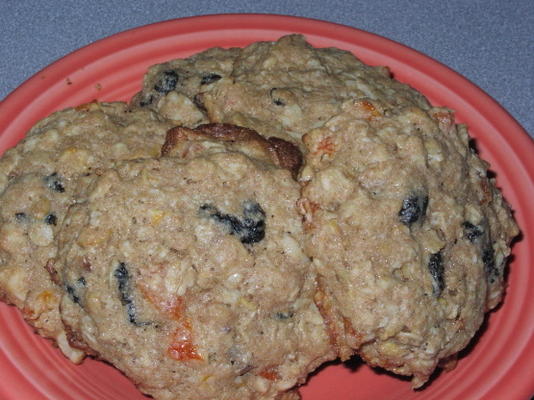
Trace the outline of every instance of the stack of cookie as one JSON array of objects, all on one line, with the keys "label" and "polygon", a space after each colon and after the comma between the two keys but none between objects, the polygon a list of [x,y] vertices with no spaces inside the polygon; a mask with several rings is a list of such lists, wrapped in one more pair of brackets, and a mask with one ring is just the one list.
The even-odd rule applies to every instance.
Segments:
[{"label": "stack of cookie", "polygon": [[69,359],[79,363],[87,354],[112,363],[155,399],[298,399],[295,387],[323,362],[357,354],[369,363],[412,378],[414,388],[423,385],[440,362],[449,366],[478,330],[486,312],[500,303],[504,287],[503,274],[511,240],[518,232],[509,209],[487,174],[488,165],[475,154],[465,127],[455,124],[452,110],[432,107],[421,94],[392,78],[387,68],[366,66],[348,52],[330,48],[313,48],[299,35],[289,35],[276,42],[257,42],[243,49],[210,49],[194,56],[150,67],[141,90],[129,104],[95,102],[55,113],[37,124],[16,147],[7,151],[0,160],[0,298],[16,306],[38,333],[54,340]]}]

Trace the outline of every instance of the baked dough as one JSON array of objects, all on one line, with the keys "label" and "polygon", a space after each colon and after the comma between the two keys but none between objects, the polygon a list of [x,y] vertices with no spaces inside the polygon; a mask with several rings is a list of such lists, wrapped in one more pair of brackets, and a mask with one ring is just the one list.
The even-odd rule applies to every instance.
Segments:
[{"label": "baked dough", "polygon": [[334,48],[314,48],[300,35],[288,35],[275,42],[256,42],[245,48],[211,49],[186,59],[173,60],[150,68],[144,79],[143,90],[134,97],[134,104],[152,108],[168,118],[177,119],[175,115],[186,104],[198,118],[178,119],[179,123],[187,126],[193,121],[228,123],[251,128],[267,137],[274,136],[300,144],[300,138],[309,130],[323,125],[329,119],[340,112],[343,101],[353,98],[380,98],[391,107],[403,105],[416,105],[422,108],[429,108],[427,101],[422,95],[408,86],[392,79],[388,68],[367,66],[347,51]]},{"label": "baked dough", "polygon": [[56,113],[36,125],[22,142],[0,159],[0,298],[17,306],[41,335],[54,338],[67,356],[78,362],[86,353],[107,360],[126,373],[145,392],[159,399],[298,399],[294,386],[323,361],[358,354],[369,363],[412,378],[413,387],[421,387],[439,364],[449,364],[474,336],[488,311],[498,306],[504,294],[506,261],[518,229],[485,163],[478,157],[464,125],[456,125],[451,109],[432,107],[421,93],[393,79],[387,67],[367,66],[348,52],[332,48],[314,48],[299,35],[288,35],[275,42],[257,42],[245,48],[211,49],[186,59],[172,60],[149,68],[140,91],[129,103],[94,103]]},{"label": "baked dough", "polygon": [[518,232],[509,209],[491,180],[487,178],[487,165],[471,150],[465,126],[455,126],[453,112],[442,108],[401,107],[392,109],[380,100],[348,100],[342,107],[343,111],[322,127],[305,134],[304,141],[307,153],[300,179],[304,186],[300,203],[306,226],[307,253],[312,259],[319,276],[317,300],[343,359],[355,351],[370,364],[404,375],[412,375],[414,388],[425,382],[441,360],[446,360],[465,347],[480,327],[485,313],[500,302],[504,288],[503,274],[511,240]]},{"label": "baked dough", "polygon": [[[246,129],[246,139],[228,139],[233,127],[212,125],[195,131],[178,127],[169,133],[165,147],[166,158],[130,161],[92,175],[90,184],[80,188],[77,203],[70,208],[60,234],[58,259],[52,268],[66,289],[61,302],[62,317],[72,342],[117,366],[145,392],[159,399],[274,399],[305,380],[307,374],[323,362],[336,357],[321,315],[314,302],[315,278],[308,257],[304,254],[301,218],[296,207],[300,188],[290,171],[270,163],[271,152],[259,150],[266,140]],[[222,128],[227,140],[217,139]],[[238,137],[243,128],[235,128]]]},{"label": "baked dough", "polygon": [[84,179],[84,175],[120,160],[157,156],[163,143],[166,132],[172,125],[149,110],[143,109],[132,109],[125,103],[98,103],[94,102],[55,113],[41,121],[28,132],[25,139],[14,148],[6,151],[0,160],[0,298],[22,310],[24,317],[41,335],[55,339],[62,350],[71,360],[79,362],[84,354],[69,345],[57,309],[59,299],[61,295],[59,288],[52,282],[46,269],[48,261],[56,255],[56,238],[68,206],[74,202],[73,191],[78,179]]},{"label": "baked dough", "polygon": [[[209,121],[231,123],[254,129],[266,137],[276,136],[294,142],[305,153],[304,168],[299,178],[304,187],[299,202],[306,226],[306,251],[318,273],[320,286],[316,298],[332,334],[332,340],[343,360],[356,352],[371,364],[414,377],[413,386],[420,387],[442,359],[447,361],[466,345],[481,325],[485,313],[500,303],[504,291],[503,274],[511,240],[518,232],[509,209],[487,173],[488,165],[476,156],[464,126],[456,126],[452,110],[432,107],[422,94],[392,78],[388,68],[365,65],[350,53],[335,48],[314,48],[299,35],[288,35],[275,42],[259,42],[242,49],[212,49],[185,60],[175,60],[152,67],[146,75],[143,90],[135,99],[155,99],[147,106],[168,115],[173,108],[171,99],[180,96],[187,98]],[[159,90],[168,75],[176,77],[168,92]]]}]

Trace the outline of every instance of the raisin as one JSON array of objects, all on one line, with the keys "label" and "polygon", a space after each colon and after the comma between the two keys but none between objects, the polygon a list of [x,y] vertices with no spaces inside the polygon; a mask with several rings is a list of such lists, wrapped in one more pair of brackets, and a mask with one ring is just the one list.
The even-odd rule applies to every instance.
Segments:
[{"label": "raisin", "polygon": [[444,274],[444,269],[441,251],[440,252],[432,254],[430,256],[428,264],[428,268],[432,278],[433,294],[438,298],[445,287]]},{"label": "raisin", "polygon": [[228,214],[224,214],[220,212],[217,208],[209,204],[205,204],[200,207],[201,211],[209,213],[207,215],[217,222],[225,226],[231,235],[238,235],[241,230],[241,221],[236,217],[232,215]]},{"label": "raisin", "polygon": [[73,302],[79,305],[81,305],[81,301],[80,298],[76,292],[75,288],[73,286],[67,285],[66,284],[66,289],[67,293]]},{"label": "raisin", "polygon": [[243,219],[233,215],[221,213],[217,208],[209,204],[200,205],[200,213],[211,218],[218,223],[224,226],[227,230],[229,234],[237,236],[243,244],[248,244],[257,243],[263,239],[265,235],[265,213],[258,203],[251,201],[246,201],[243,205]]},{"label": "raisin", "polygon": [[202,94],[196,94],[193,98],[193,102],[197,108],[203,112],[207,112],[207,110],[203,102]]},{"label": "raisin", "polygon": [[401,222],[406,225],[409,226],[415,222],[423,218],[426,213],[427,206],[429,201],[428,196],[424,195],[411,195],[404,199],[400,211],[398,212],[398,216]]},{"label": "raisin", "polygon": [[478,237],[482,236],[483,232],[479,227],[475,225],[468,221],[464,221],[462,225],[464,229],[464,233],[467,238],[470,242],[475,242],[475,241]]},{"label": "raisin", "polygon": [[291,318],[294,316],[294,312],[290,311],[285,311],[287,312],[276,312],[274,316],[275,319],[280,320],[286,320]]},{"label": "raisin", "polygon": [[495,255],[493,247],[489,242],[482,252],[482,259],[484,266],[486,275],[490,283],[494,283],[499,271],[498,270],[495,261]]},{"label": "raisin", "polygon": [[214,73],[210,73],[208,74],[203,76],[200,83],[202,84],[200,85],[205,85],[210,84],[217,81],[221,79],[221,76],[218,74]]},{"label": "raisin", "polygon": [[158,82],[154,86],[155,90],[160,93],[166,94],[172,91],[176,88],[179,78],[177,73],[173,70],[169,70],[163,72]]},{"label": "raisin", "polygon": [[274,104],[278,106],[285,106],[286,104],[283,100],[278,97],[273,95],[277,88],[272,88],[269,93],[270,96],[273,103]]},{"label": "raisin", "polygon": [[135,317],[131,311],[130,313],[130,307],[133,303],[131,296],[129,284],[129,273],[126,267],[126,263],[120,262],[118,267],[114,272],[114,276],[117,280],[118,287],[120,299],[122,305],[127,307],[128,315],[131,322],[135,321]]},{"label": "raisin", "polygon": [[154,99],[154,96],[152,95],[148,95],[150,96],[145,96],[141,101],[140,99],[139,106],[141,107],[145,107],[153,103]]},{"label": "raisin", "polygon": [[86,286],[86,281],[84,277],[79,277],[81,278],[77,279],[73,285],[67,284],[65,286],[67,293],[71,299],[72,301],[81,306],[82,306],[82,303],[81,298],[79,294],[79,290]]},{"label": "raisin", "polygon": [[241,235],[241,242],[247,244],[260,242],[265,237],[265,213],[259,204],[255,202],[248,201],[244,203],[244,218],[242,224],[243,227]]},{"label": "raisin", "polygon": [[57,223],[57,218],[55,214],[49,214],[45,217],[44,222],[49,225],[54,225],[54,227]]},{"label": "raisin", "polygon": [[131,291],[130,282],[130,278],[129,273],[126,267],[126,263],[120,262],[118,266],[114,272],[114,276],[117,280],[119,295],[121,303],[126,308],[128,319],[130,323],[136,326],[140,326],[147,325],[147,322],[138,322],[136,314],[136,308]]},{"label": "raisin", "polygon": [[44,179],[44,181],[47,186],[47,187],[56,192],[62,193],[66,191],[65,190],[61,177],[56,173],[58,172],[55,172],[50,175],[46,176]]},{"label": "raisin", "polygon": [[27,214],[23,212],[19,212],[15,214],[15,218],[17,222],[23,222],[27,221],[28,216],[27,215]]}]

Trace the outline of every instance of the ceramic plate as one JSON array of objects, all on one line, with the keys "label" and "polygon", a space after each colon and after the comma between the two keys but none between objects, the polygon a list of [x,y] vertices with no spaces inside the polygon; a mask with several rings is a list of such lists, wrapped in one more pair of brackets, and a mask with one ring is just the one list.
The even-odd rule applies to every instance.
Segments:
[{"label": "ceramic plate", "polygon": [[[409,380],[365,366],[356,359],[347,364],[333,363],[321,368],[301,390],[304,400],[335,399],[339,400],[448,399],[527,399],[534,394],[534,298],[532,292],[534,285],[534,209],[532,201],[534,197],[534,143],[505,110],[478,88],[458,74],[428,57],[393,41],[356,29],[316,20],[274,15],[215,15],[167,21],[130,30],[99,41],[68,55],[36,74],[7,97],[0,105],[0,152],[13,146],[35,122],[54,111],[94,100],[127,100],[140,89],[141,79],[149,65],[179,57],[185,57],[213,46],[243,46],[258,40],[274,40],[287,33],[301,32],[315,46],[333,46],[351,51],[366,63],[389,66],[396,78],[415,87],[428,97],[433,104],[455,109],[457,121],[467,124],[484,158],[489,162],[522,230],[522,239],[514,245],[507,293],[503,305],[488,317],[482,333],[463,354],[454,371],[440,373],[423,390],[411,391]],[[0,304],[0,398],[6,400],[80,400],[132,400],[144,398],[123,375],[108,365],[90,359],[77,367],[68,361],[49,342],[32,333],[15,308]]]}]

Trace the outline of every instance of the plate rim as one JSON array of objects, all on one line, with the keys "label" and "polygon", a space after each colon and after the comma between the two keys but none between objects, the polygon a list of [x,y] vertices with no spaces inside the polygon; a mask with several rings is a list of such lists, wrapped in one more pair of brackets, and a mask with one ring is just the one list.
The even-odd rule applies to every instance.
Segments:
[{"label": "plate rim", "polygon": [[[480,88],[463,76],[440,62],[403,44],[379,35],[353,27],[317,19],[277,14],[243,13],[228,13],[186,17],[166,20],[136,27],[105,37],[71,52],[38,71],[5,97],[0,104],[0,126],[4,127],[2,131],[9,129],[12,114],[21,115],[15,111],[22,108],[28,103],[26,97],[30,92],[50,87],[51,83],[61,80],[67,75],[83,67],[85,61],[94,58],[93,52],[98,51],[111,56],[124,47],[125,43],[133,42],[136,38],[149,36],[153,41],[165,33],[169,26],[177,29],[176,24],[183,25],[178,31],[190,32],[193,25],[196,31],[209,30],[214,30],[214,25],[230,25],[227,21],[233,19],[240,20],[239,27],[233,26],[229,30],[245,30],[259,27],[268,31],[279,30],[282,34],[288,30],[281,25],[286,22],[296,32],[305,34],[310,33],[326,37],[336,36],[346,38],[357,34],[381,53],[393,47],[402,49],[400,60],[420,70],[425,70],[424,75],[430,76],[441,82],[446,81],[450,83],[447,87],[457,93],[462,92],[461,96],[471,104],[477,104],[476,108],[482,115],[493,115],[491,122],[498,132],[515,132],[505,136],[505,140],[520,161],[531,184],[534,180],[534,160],[528,163],[528,155],[534,154],[534,141],[515,119],[499,103]],[[516,360],[518,366],[526,366],[533,363],[529,361],[534,357],[534,327],[531,326],[530,339],[525,343],[531,346]],[[528,221],[534,222],[533,212],[529,213],[528,205],[521,204]],[[523,389],[526,396],[534,393],[534,378],[532,383]],[[516,382],[515,389],[522,385]],[[45,74],[48,79],[42,79]]]}]

